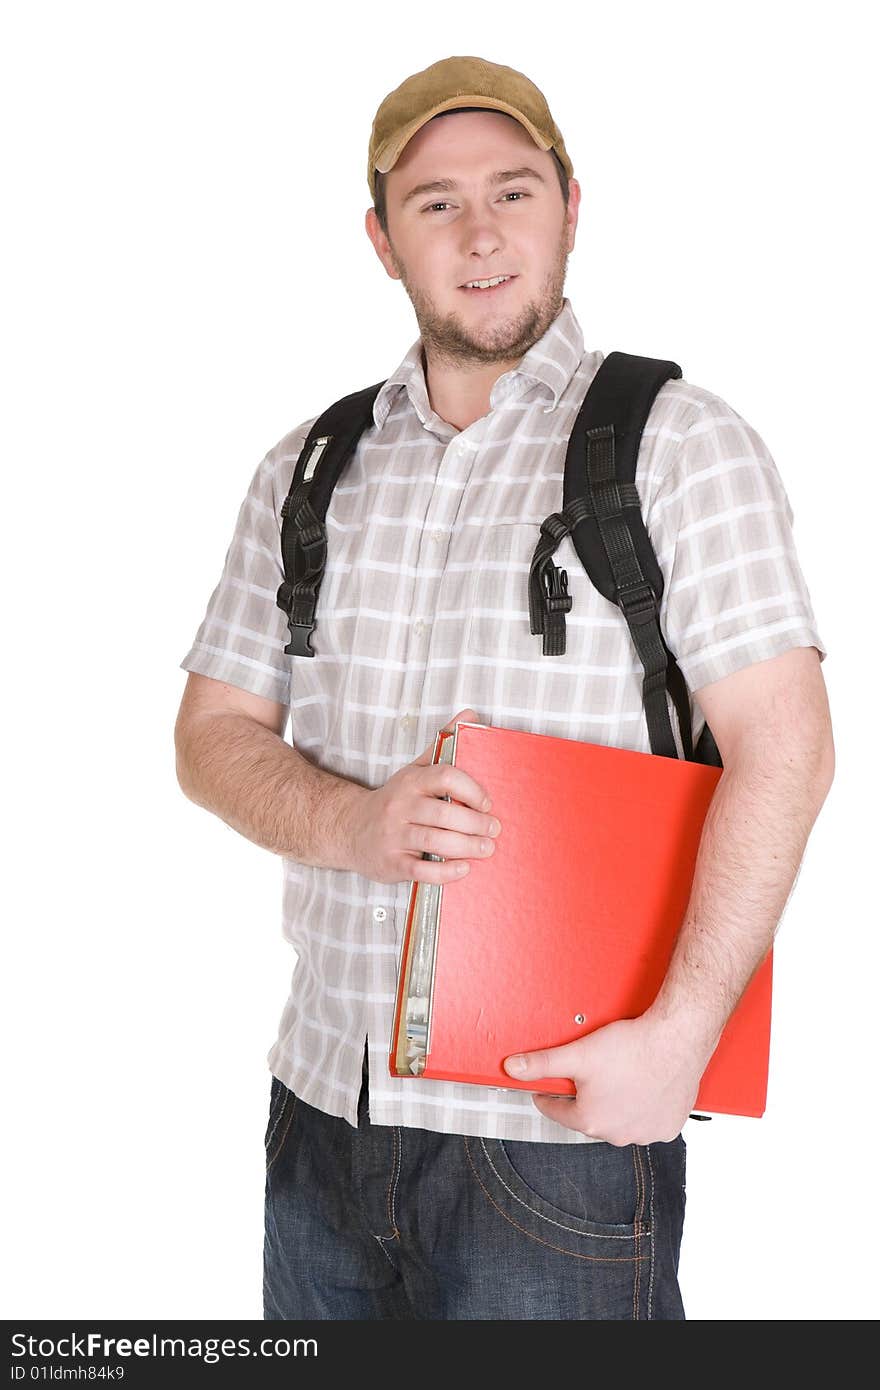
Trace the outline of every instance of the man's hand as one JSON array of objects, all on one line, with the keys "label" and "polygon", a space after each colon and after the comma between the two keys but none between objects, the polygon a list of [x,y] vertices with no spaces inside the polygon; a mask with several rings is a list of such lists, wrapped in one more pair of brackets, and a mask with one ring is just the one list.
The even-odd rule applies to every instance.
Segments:
[{"label": "man's hand", "polygon": [[[392,775],[384,785],[375,789],[360,789],[345,807],[343,834],[351,845],[350,868],[379,883],[415,881],[437,884],[453,882],[469,870],[468,858],[485,858],[493,853],[500,824],[490,813],[489,793],[466,772],[450,764],[431,764],[434,739],[421,755]],[[478,722],[476,713],[470,707],[456,714],[443,731],[453,732],[456,722]],[[423,852],[442,856],[445,863],[422,859]]]},{"label": "man's hand", "polygon": [[671,1032],[668,1027],[644,1014],[641,1018],[612,1022],[587,1036],[561,1046],[522,1054],[526,1068],[517,1071],[508,1057],[504,1068],[517,1080],[567,1076],[576,1084],[576,1097],[533,1096],[533,1103],[543,1115],[565,1126],[617,1146],[671,1141],[677,1137],[694,1105],[707,1058],[689,1041]]}]

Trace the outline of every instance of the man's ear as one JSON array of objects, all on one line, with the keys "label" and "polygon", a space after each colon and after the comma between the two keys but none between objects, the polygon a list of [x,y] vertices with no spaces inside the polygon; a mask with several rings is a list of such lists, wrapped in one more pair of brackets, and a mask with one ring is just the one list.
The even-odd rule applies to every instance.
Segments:
[{"label": "man's ear", "polygon": [[566,221],[569,233],[569,252],[573,251],[579,212],[581,193],[581,189],[577,180],[573,176],[569,181],[569,198],[566,210]]},{"label": "man's ear", "polygon": [[368,236],[378,256],[390,278],[399,280],[400,276],[395,267],[390,244],[379,222],[374,208],[372,205],[365,213],[365,228]]}]

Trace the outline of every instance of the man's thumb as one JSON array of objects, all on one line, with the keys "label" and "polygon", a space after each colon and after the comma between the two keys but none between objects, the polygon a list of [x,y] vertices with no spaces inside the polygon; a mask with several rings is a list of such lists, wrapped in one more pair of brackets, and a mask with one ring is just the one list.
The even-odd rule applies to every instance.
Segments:
[{"label": "man's thumb", "polygon": [[477,714],[472,708],[466,708],[454,716],[443,728],[443,732],[454,732],[455,726],[458,721],[475,723],[480,722]]},{"label": "man's thumb", "polygon": [[[466,708],[454,716],[447,724],[442,727],[441,732],[454,733],[456,722],[480,722],[477,714],[472,708]],[[435,740],[433,737],[427,747],[418,758],[413,761],[420,765],[426,765],[430,764],[433,754]]]},{"label": "man's thumb", "polygon": [[530,1080],[554,1077],[570,1077],[569,1067],[574,1060],[574,1048],[572,1044],[563,1044],[558,1047],[511,1055],[504,1059],[504,1068],[508,1074],[520,1080]]}]

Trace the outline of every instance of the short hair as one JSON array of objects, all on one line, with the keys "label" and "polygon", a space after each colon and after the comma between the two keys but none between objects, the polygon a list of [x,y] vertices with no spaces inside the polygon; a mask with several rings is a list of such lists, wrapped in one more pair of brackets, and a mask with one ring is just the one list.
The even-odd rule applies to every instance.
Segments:
[{"label": "short hair", "polygon": [[[375,196],[374,201],[374,211],[384,234],[388,238],[388,228],[386,194],[385,181],[386,175],[374,169]],[[569,205],[569,178],[562,163],[554,149],[548,151],[552,155],[565,206]],[[476,110],[484,108],[454,108],[458,110]],[[442,116],[450,113],[438,113]]]}]

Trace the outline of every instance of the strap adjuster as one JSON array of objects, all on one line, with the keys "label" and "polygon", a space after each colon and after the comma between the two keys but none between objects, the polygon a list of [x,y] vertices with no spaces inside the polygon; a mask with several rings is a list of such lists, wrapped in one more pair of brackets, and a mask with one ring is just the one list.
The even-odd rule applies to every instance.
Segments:
[{"label": "strap adjuster", "polygon": [[571,523],[562,512],[556,512],[547,516],[541,524],[540,532],[553,542],[553,551],[569,532],[571,528]]},{"label": "strap adjuster", "polygon": [[543,601],[545,610],[548,615],[556,613],[568,613],[571,609],[573,600],[568,591],[568,578],[567,571],[558,567],[551,562],[544,574],[547,587],[544,594]]},{"label": "strap adjuster", "polygon": [[310,638],[315,626],[314,622],[304,624],[296,623],[292,617],[287,620],[290,633],[290,640],[283,650],[285,654],[302,657],[314,657],[315,654],[310,644]]},{"label": "strap adjuster", "polygon": [[572,597],[568,592],[568,577],[567,570],[557,567],[550,559],[542,574],[543,642],[543,655],[564,655],[566,647],[565,615],[572,609]]},{"label": "strap adjuster", "polygon": [[309,640],[316,624],[315,617],[316,600],[313,594],[299,592],[285,579],[279,586],[276,597],[276,605],[286,613],[290,637],[288,644],[283,649],[285,654],[303,657],[311,657],[315,655]]},{"label": "strap adjuster", "polygon": [[656,619],[659,613],[656,597],[650,585],[644,581],[634,586],[617,590],[617,601],[629,624],[641,625]]}]

